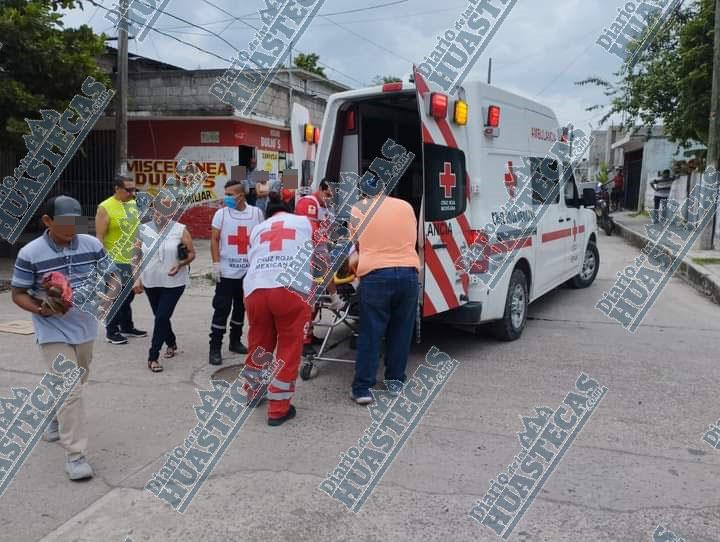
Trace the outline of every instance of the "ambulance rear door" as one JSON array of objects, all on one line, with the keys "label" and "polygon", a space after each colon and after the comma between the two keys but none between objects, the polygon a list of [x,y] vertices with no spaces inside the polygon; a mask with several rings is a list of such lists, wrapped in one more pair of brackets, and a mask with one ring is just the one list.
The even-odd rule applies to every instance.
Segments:
[{"label": "ambulance rear door", "polygon": [[423,192],[422,212],[420,218],[423,237],[419,239],[423,269],[421,301],[423,317],[428,317],[461,307],[468,303],[469,276],[457,263],[460,259],[461,253],[473,237],[469,220],[470,181],[466,166],[467,132],[466,126],[458,124],[454,113],[456,101],[465,95],[461,88],[458,96],[453,97],[433,83],[428,81],[414,68],[414,77],[422,132]]}]

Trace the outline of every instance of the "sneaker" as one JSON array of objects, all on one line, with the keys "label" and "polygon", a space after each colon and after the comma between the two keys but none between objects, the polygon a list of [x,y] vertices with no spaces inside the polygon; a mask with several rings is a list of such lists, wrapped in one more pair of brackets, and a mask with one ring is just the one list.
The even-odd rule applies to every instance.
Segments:
[{"label": "sneaker", "polygon": [[234,353],[241,354],[247,354],[248,352],[247,348],[244,346],[240,340],[236,341],[230,341],[229,350]]},{"label": "sneaker", "polygon": [[129,330],[122,330],[121,333],[127,337],[134,338],[138,338],[147,337],[148,335],[147,331],[140,330],[136,328],[133,328]]},{"label": "sneaker", "polygon": [[222,363],[222,359],[221,352],[218,350],[211,350],[209,353],[209,364],[214,365],[221,365]]},{"label": "sneaker", "polygon": [[277,426],[281,425],[285,422],[295,417],[296,415],[296,410],[294,406],[290,405],[288,412],[283,416],[279,418],[268,418],[267,422],[269,426]]},{"label": "sneaker", "polygon": [[93,477],[93,470],[83,455],[79,458],[71,461],[70,460],[66,461],[65,470],[71,480],[75,481],[79,480],[88,479]]},{"label": "sneaker", "polygon": [[46,429],[45,434],[45,440],[48,442],[55,442],[59,440],[59,423],[57,418],[53,418],[50,423]]},{"label": "sneaker", "polygon": [[124,336],[116,332],[117,333],[110,334],[106,336],[106,340],[110,343],[116,345],[128,344],[128,339]]},{"label": "sneaker", "polygon": [[356,404],[361,405],[367,405],[375,401],[368,391],[367,393],[363,393],[359,395],[351,394],[351,398]]}]

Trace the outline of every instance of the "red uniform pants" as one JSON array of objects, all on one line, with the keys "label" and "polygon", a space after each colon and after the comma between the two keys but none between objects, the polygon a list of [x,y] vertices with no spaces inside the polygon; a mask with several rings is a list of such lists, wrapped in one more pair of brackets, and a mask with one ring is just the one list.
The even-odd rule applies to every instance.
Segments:
[{"label": "red uniform pants", "polygon": [[259,347],[268,352],[276,352],[276,358],[284,364],[268,387],[268,418],[280,418],[288,412],[300,366],[304,336],[304,328],[310,316],[310,307],[297,295],[282,287],[254,290],[244,301],[249,322],[247,368],[259,370],[263,367],[257,363],[258,359],[253,360],[253,354]]}]

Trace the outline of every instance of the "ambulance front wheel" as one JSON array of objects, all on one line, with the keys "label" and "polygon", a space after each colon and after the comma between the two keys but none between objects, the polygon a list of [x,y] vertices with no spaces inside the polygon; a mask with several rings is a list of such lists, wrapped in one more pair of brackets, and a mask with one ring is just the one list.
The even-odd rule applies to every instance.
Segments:
[{"label": "ambulance front wheel", "polygon": [[592,240],[587,245],[582,266],[580,273],[570,280],[570,285],[574,288],[580,289],[589,287],[594,281],[597,275],[599,268],[599,252],[596,245]]},{"label": "ambulance front wheel", "polygon": [[505,341],[514,341],[520,337],[526,324],[528,308],[528,288],[526,275],[521,269],[517,268],[512,272],[508,290],[503,318],[492,325],[494,335],[499,339]]}]

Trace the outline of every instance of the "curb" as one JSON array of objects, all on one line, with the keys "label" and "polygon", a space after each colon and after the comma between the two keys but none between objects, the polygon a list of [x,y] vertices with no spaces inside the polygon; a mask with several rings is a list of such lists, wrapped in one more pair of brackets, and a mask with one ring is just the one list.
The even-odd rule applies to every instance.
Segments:
[{"label": "curb", "polygon": [[[695,289],[707,297],[716,304],[720,304],[720,284],[711,275],[704,271],[702,266],[695,264],[690,258],[685,257],[678,268],[674,275],[682,279],[689,284]],[[615,220],[616,229],[628,244],[643,249],[650,241],[648,238],[634,231],[620,222]],[[664,249],[667,254],[673,256],[669,250]]]}]

